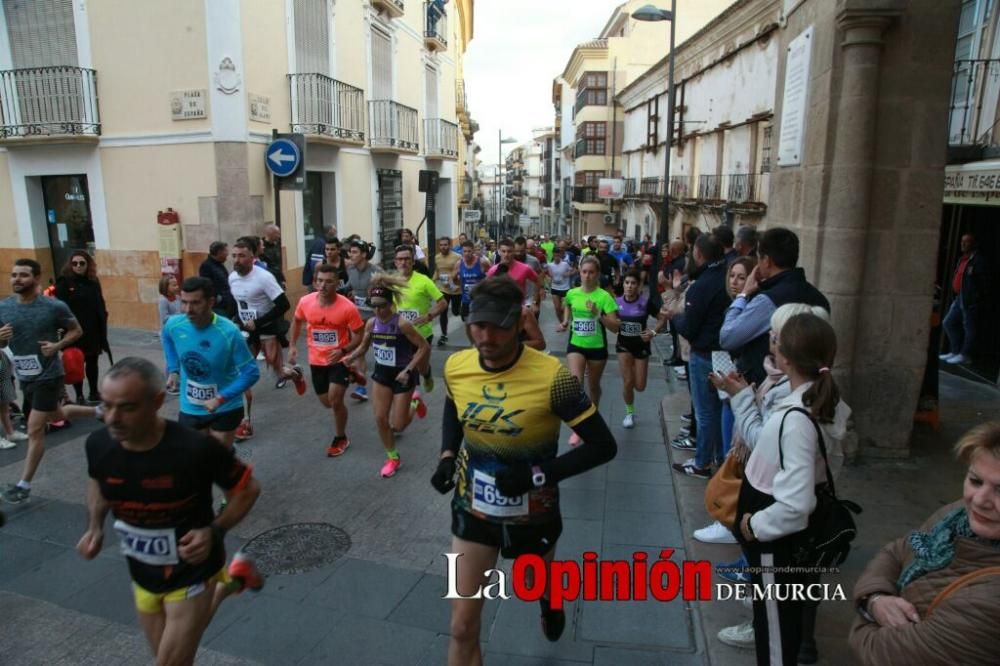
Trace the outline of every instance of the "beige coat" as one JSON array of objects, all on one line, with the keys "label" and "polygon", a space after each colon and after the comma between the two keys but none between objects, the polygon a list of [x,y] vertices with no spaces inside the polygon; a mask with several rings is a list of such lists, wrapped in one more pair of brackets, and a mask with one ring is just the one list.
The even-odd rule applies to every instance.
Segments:
[{"label": "beige coat", "polygon": [[[956,541],[954,559],[948,567],[925,574],[905,587],[899,595],[914,605],[922,620],[904,627],[884,627],[858,618],[850,632],[849,642],[855,656],[864,665],[909,664],[921,666],[939,664],[951,666],[1000,663],[1000,575],[985,576],[956,591],[939,604],[928,618],[927,611],[934,598],[948,585],[960,577],[981,568],[1000,565],[1000,550],[967,538],[961,538]],[[886,545],[868,565],[855,586],[855,602],[875,592],[896,595],[896,580],[913,558],[913,553],[905,536]],[[940,509],[921,528],[922,532],[928,530],[950,511],[962,505],[961,500]]]}]

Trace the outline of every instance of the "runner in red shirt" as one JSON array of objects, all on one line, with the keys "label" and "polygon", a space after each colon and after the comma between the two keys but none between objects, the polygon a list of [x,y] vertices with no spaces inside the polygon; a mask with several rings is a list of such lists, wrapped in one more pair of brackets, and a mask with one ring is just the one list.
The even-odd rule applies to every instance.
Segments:
[{"label": "runner in red shirt", "polygon": [[295,364],[298,352],[297,345],[303,323],[306,323],[308,356],[313,386],[322,404],[333,411],[335,435],[327,450],[327,455],[332,458],[343,454],[350,444],[346,436],[348,412],[344,400],[346,390],[352,379],[363,385],[367,381],[342,362],[344,357],[358,346],[362,339],[364,323],[354,303],[336,292],[340,281],[337,268],[329,264],[323,264],[316,268],[314,281],[317,291],[303,297],[297,305],[291,330],[291,341],[288,359],[291,364]]}]

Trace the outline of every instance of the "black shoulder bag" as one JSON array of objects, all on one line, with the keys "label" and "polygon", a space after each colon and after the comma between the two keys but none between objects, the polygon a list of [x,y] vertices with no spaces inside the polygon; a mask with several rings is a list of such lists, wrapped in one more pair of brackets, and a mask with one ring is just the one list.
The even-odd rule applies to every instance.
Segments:
[{"label": "black shoulder bag", "polygon": [[823,567],[836,567],[845,561],[851,549],[851,543],[856,536],[857,530],[853,514],[861,514],[862,508],[854,502],[837,497],[822,432],[819,425],[807,410],[796,407],[788,410],[783,417],[779,429],[779,464],[783,470],[783,457],[781,441],[785,419],[790,412],[800,412],[809,417],[817,432],[819,448],[825,464],[827,484],[816,486],[817,505],[809,518],[807,527],[802,531],[789,537],[792,548],[792,562],[798,566]]}]

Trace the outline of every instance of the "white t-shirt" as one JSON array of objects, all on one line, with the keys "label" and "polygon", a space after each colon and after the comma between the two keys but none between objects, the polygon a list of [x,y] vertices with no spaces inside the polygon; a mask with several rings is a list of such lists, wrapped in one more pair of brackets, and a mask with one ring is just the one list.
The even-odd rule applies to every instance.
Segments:
[{"label": "white t-shirt", "polygon": [[274,277],[270,272],[256,265],[247,275],[242,276],[234,270],[229,276],[229,283],[233,297],[237,304],[238,315],[242,321],[255,320],[270,311],[274,306],[273,301],[284,293]]},{"label": "white t-shirt", "polygon": [[562,262],[550,262],[545,265],[551,278],[551,289],[561,291],[570,289],[571,285],[569,275],[572,269],[572,265],[564,259]]}]

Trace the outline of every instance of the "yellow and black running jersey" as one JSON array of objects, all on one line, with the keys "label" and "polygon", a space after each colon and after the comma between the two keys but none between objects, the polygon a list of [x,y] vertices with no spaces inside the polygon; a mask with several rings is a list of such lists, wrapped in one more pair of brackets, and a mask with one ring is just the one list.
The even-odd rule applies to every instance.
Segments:
[{"label": "yellow and black running jersey", "polygon": [[557,454],[560,425],[565,422],[572,427],[594,414],[596,409],[583,391],[578,381],[556,358],[525,346],[514,364],[505,369],[493,370],[482,367],[477,349],[469,349],[451,355],[445,365],[444,376],[448,395],[454,402],[463,429],[464,443],[457,460],[458,478],[454,502],[459,507],[483,519],[495,522],[532,523],[550,521],[558,511],[558,491],[555,485],[532,490],[523,496],[512,498],[501,495],[495,485],[495,472],[512,463],[537,464],[554,458]]}]

